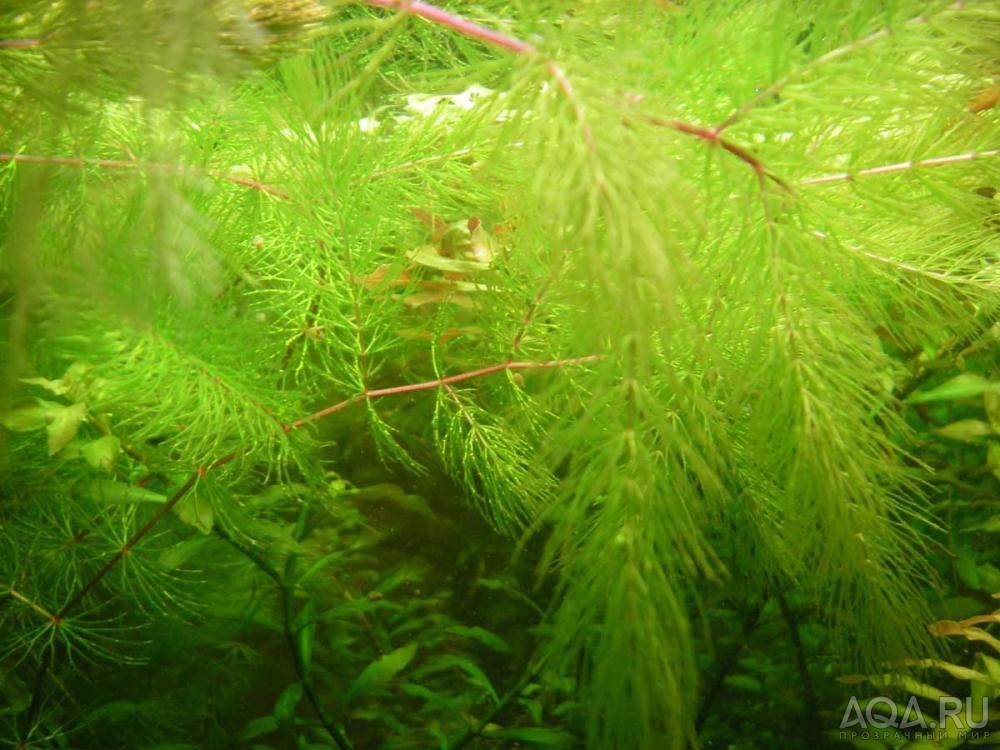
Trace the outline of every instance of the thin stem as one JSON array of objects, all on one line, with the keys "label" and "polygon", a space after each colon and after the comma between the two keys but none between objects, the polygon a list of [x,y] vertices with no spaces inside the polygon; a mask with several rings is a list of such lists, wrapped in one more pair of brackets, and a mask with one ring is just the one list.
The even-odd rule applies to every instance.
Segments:
[{"label": "thin stem", "polygon": [[58,620],[58,616],[50,612],[41,605],[15,589],[11,587],[5,592],[11,597],[21,602],[31,609],[39,613],[40,615],[51,623],[56,623]]},{"label": "thin stem", "polygon": [[737,668],[739,658],[745,648],[749,637],[757,627],[761,614],[766,603],[766,599],[762,599],[745,613],[738,641],[733,647],[717,664],[715,672],[705,688],[695,721],[695,732],[700,732],[711,713],[712,706],[724,684],[726,678]]},{"label": "thin stem", "polygon": [[475,726],[468,729],[451,743],[447,744],[448,750],[459,750],[481,734],[486,727],[534,680],[540,672],[540,666],[532,666],[530,660],[528,666],[524,671],[521,676],[512,688],[502,696],[496,705],[480,719]]},{"label": "thin stem", "polygon": [[198,171],[185,166],[153,162],[142,162],[126,160],[100,159],[92,158],[0,153],[0,163],[46,164],[77,167],[94,166],[105,169],[140,169],[186,175],[206,176],[225,181],[275,196],[283,200],[290,200],[288,194],[279,189],[254,179],[235,175]]},{"label": "thin stem", "polygon": [[[741,120],[748,112],[774,96],[782,89],[790,83],[805,76],[813,70],[848,54],[867,47],[892,35],[893,29],[887,26],[867,36],[829,51],[769,85],[741,105],[728,117],[713,129],[717,132],[721,132]],[[931,17],[922,14],[908,20],[902,24],[902,28],[908,28],[928,23]],[[964,0],[957,0],[940,12],[962,9],[965,5]]]},{"label": "thin stem", "polygon": [[[206,467],[201,467],[188,478],[142,527],[133,534],[63,606],[52,621],[54,626],[60,624],[118,563],[127,554],[180,502],[195,485],[199,479],[209,472],[230,462],[237,457],[234,452],[218,460]],[[47,649],[39,665],[32,696],[32,700],[24,721],[22,739],[26,739],[36,717],[41,704],[41,695],[51,663],[51,649]]]},{"label": "thin stem", "polygon": [[[535,55],[538,51],[535,46],[521,39],[477,24],[462,16],[448,12],[432,4],[408,0],[365,0],[369,5],[412,14],[468,37],[519,55]],[[547,71],[571,104],[575,116],[581,127],[588,150],[593,151],[595,146],[593,132],[588,122],[583,108],[568,77],[558,64],[550,60],[545,65]]]},{"label": "thin stem", "polygon": [[290,586],[283,575],[254,550],[239,543],[226,531],[216,526],[212,531],[247,558],[277,585],[281,607],[284,636],[293,659],[293,663],[304,693],[320,723],[340,750],[350,750],[353,746],[346,734],[338,727],[336,722],[326,714],[313,684],[310,679],[293,631],[291,604],[294,585]]},{"label": "thin stem", "polygon": [[646,116],[644,120],[655,126],[669,128],[682,133],[693,136],[714,145],[719,146],[751,167],[762,184],[766,176],[773,180],[783,187],[787,188],[786,184],[779,178],[769,173],[762,162],[748,150],[744,147],[722,136],[720,127],[710,128],[676,120],[670,120],[654,116]]},{"label": "thin stem", "polygon": [[989,149],[991,150],[974,151],[913,161],[900,162],[896,163],[802,179],[799,184],[809,186],[851,181],[859,177],[865,177],[907,171],[920,168],[926,168],[944,166],[1000,156],[1000,149]]},{"label": "thin stem", "polygon": [[38,38],[32,39],[8,39],[0,40],[0,48],[15,49],[33,48],[41,46],[42,40]]},{"label": "thin stem", "polygon": [[789,631],[789,636],[794,650],[795,660],[800,682],[804,712],[805,728],[810,745],[815,748],[823,747],[825,743],[820,729],[821,725],[819,711],[819,704],[817,699],[804,648],[799,632],[797,619],[783,592],[779,589],[774,594]]},{"label": "thin stem", "polygon": [[455,383],[482,377],[506,371],[541,369],[551,369],[588,363],[600,359],[600,355],[590,355],[582,357],[538,362],[525,361],[515,362],[509,361],[446,377],[423,382],[366,391],[286,425],[284,431],[289,432],[326,417],[363,401],[390,396],[436,389]]},{"label": "thin stem", "polygon": [[479,40],[487,44],[505,49],[516,54],[532,54],[536,52],[536,47],[515,37],[481,26],[459,15],[450,13],[436,6],[422,2],[403,0],[365,0],[370,6],[397,10],[415,15],[438,25],[446,27],[462,35]]},{"label": "thin stem", "polygon": [[377,170],[351,182],[350,186],[355,187],[361,184],[375,181],[396,174],[408,172],[423,166],[439,163],[472,155],[474,151],[470,148],[462,148],[450,152],[408,161],[381,170]]}]

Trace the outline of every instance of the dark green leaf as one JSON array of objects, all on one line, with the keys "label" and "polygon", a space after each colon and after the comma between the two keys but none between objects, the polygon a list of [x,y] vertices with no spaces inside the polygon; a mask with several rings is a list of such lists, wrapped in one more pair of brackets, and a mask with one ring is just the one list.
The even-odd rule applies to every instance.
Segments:
[{"label": "dark green leaf", "polygon": [[457,625],[445,628],[445,632],[475,640],[495,651],[502,653],[509,653],[513,650],[502,638],[488,630],[477,626],[470,627]]},{"label": "dark green leaf", "polygon": [[416,654],[418,648],[415,643],[411,643],[383,656],[366,667],[350,686],[346,695],[346,702],[351,703],[369,694],[385,687],[409,664]]},{"label": "dark green leaf", "polygon": [[295,682],[287,687],[279,697],[275,704],[273,711],[273,718],[278,725],[284,725],[292,723],[296,712],[296,708],[302,697],[303,693],[303,688],[301,682]]}]

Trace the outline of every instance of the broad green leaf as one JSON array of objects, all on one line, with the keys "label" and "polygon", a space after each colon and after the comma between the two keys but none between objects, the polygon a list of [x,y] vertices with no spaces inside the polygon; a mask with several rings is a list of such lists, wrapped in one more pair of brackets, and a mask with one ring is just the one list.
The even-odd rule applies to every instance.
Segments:
[{"label": "broad green leaf", "polygon": [[[916,665],[934,667],[945,671],[952,676],[962,681],[972,681],[989,682],[989,676],[976,670],[939,659],[923,659],[915,662]],[[902,680],[903,686],[915,694],[936,700],[942,695],[947,693],[939,691],[937,695],[920,693],[913,690],[910,683],[914,683],[911,679]],[[966,632],[977,629],[969,627]]]},{"label": "broad green leaf", "polygon": [[246,741],[276,731],[278,727],[278,723],[274,716],[266,716],[249,721],[241,732],[239,736],[241,740]]},{"label": "broad green leaf", "polygon": [[964,373],[929,391],[917,393],[906,400],[910,403],[921,403],[935,401],[955,401],[979,396],[985,393],[1000,393],[1000,382],[993,382],[973,373]]},{"label": "broad green leaf", "polygon": [[417,683],[407,682],[401,686],[401,690],[406,694],[424,700],[424,701],[437,707],[448,711],[453,710],[461,703],[461,699],[445,696]]},{"label": "broad green leaf", "polygon": [[456,668],[464,672],[472,683],[483,689],[492,699],[495,703],[499,701],[499,697],[490,680],[478,666],[468,658],[454,655],[446,655],[433,660],[416,672],[414,676],[418,678],[424,675]]},{"label": "broad green leaf", "polygon": [[203,536],[193,538],[176,543],[168,547],[159,555],[158,562],[161,567],[167,570],[173,570],[184,564],[188,560],[213,541],[209,538]]},{"label": "broad green leaf", "polygon": [[[989,444],[987,452],[987,466],[996,478],[1000,480],[1000,443],[993,442]],[[996,429],[998,424],[993,424]]]},{"label": "broad green leaf", "polygon": [[36,378],[21,378],[19,382],[30,385],[36,385],[41,387],[53,394],[59,396],[65,395],[68,391],[68,386],[61,380],[52,380],[42,377]]},{"label": "broad green leaf", "polygon": [[979,523],[964,527],[966,530],[973,531],[1000,532],[1000,515],[994,515]]},{"label": "broad green leaf", "polygon": [[48,452],[50,456],[54,456],[73,439],[87,415],[86,405],[82,402],[71,405],[50,409],[46,414],[48,441]]},{"label": "broad green leaf", "polygon": [[407,252],[407,257],[416,264],[441,271],[459,273],[475,273],[484,271],[490,268],[489,264],[475,260],[471,260],[456,258],[451,258],[440,254],[436,248],[430,245],[425,245]]},{"label": "broad green leaf", "polygon": [[500,739],[511,740],[526,743],[529,747],[546,748],[568,748],[574,746],[575,740],[573,736],[564,730],[540,727],[500,728],[486,727],[482,733],[484,737],[491,739]]},{"label": "broad green leaf", "polygon": [[196,493],[185,497],[173,508],[176,515],[185,523],[199,530],[205,534],[211,533],[214,523],[214,513],[210,502],[204,497]]},{"label": "broad green leaf", "polygon": [[121,452],[121,444],[120,439],[113,435],[106,435],[91,441],[87,441],[80,448],[80,453],[91,467],[110,473],[114,469],[115,463]]},{"label": "broad green leaf", "polygon": [[278,698],[273,709],[273,717],[277,724],[290,724],[294,720],[296,708],[302,697],[303,693],[303,688],[301,682],[295,682],[287,687]]},{"label": "broad green leaf", "polygon": [[1000,685],[1000,660],[981,653],[978,657],[981,661],[984,669],[995,685]]},{"label": "broad green leaf", "polygon": [[539,700],[532,698],[521,697],[516,700],[527,712],[532,721],[538,724],[542,723],[543,717],[543,705]]},{"label": "broad green leaf", "polygon": [[297,583],[301,585],[332,562],[344,555],[343,550],[338,550],[325,555],[310,566],[308,570],[298,579]]},{"label": "broad green leaf", "polygon": [[967,639],[971,641],[979,641],[985,643],[990,646],[1000,655],[1000,641],[984,629],[976,627],[969,627],[964,630],[964,634]]},{"label": "broad green leaf", "polygon": [[166,501],[166,496],[137,486],[114,480],[96,480],[90,484],[90,496],[105,503],[141,503],[145,502],[162,503]]},{"label": "broad green leaf", "polygon": [[997,431],[1000,432],[1000,393],[996,392],[984,393],[984,405],[987,416],[990,422]]},{"label": "broad green leaf", "polygon": [[470,627],[457,625],[446,628],[445,632],[475,640],[495,651],[502,653],[511,653],[512,649],[501,637],[481,627],[476,626]]},{"label": "broad green leaf", "polygon": [[31,403],[25,403],[0,414],[0,423],[7,429],[14,432],[26,432],[44,428],[47,422],[46,415],[52,411],[63,407],[58,403],[35,398]]},{"label": "broad green leaf", "polygon": [[87,720],[92,723],[104,721],[117,722],[134,720],[142,716],[149,707],[142,704],[127,700],[116,700],[88,710]]},{"label": "broad green leaf", "polygon": [[350,686],[346,695],[346,702],[351,703],[363,697],[388,685],[412,660],[419,649],[415,643],[410,643],[383,656],[366,666]]},{"label": "broad green leaf", "polygon": [[300,610],[295,621],[295,627],[297,631],[297,643],[300,659],[304,673],[303,677],[308,678],[315,640],[316,628],[316,607],[314,599],[310,599]]},{"label": "broad green leaf", "polygon": [[735,674],[725,678],[725,685],[732,688],[746,692],[755,693],[760,693],[764,687],[759,680],[748,675]]},{"label": "broad green leaf", "polygon": [[964,442],[977,442],[982,438],[994,434],[994,428],[987,422],[974,419],[967,419],[957,421],[938,429],[934,430],[935,433],[944,437]]}]

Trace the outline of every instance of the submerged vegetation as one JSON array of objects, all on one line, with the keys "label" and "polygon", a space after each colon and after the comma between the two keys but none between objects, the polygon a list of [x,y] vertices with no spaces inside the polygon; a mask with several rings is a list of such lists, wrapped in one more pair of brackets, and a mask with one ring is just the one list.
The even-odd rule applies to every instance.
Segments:
[{"label": "submerged vegetation", "polygon": [[[992,542],[1000,499],[1000,10],[994,2],[699,0],[410,2],[375,0],[204,2],[16,0],[0,12],[0,742],[22,748],[555,748],[820,747],[840,741],[843,706],[861,683],[923,696],[1000,694],[1000,655],[987,629],[1000,572]],[[942,653],[945,634],[985,645],[982,654]]]}]

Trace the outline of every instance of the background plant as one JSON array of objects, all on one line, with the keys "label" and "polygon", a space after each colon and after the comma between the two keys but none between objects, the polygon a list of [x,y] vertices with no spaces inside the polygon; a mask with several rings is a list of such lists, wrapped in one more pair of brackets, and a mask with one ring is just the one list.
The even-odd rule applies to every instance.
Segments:
[{"label": "background plant", "polygon": [[[998,13],[990,2],[926,3],[489,3],[445,9],[417,3],[108,3],[25,2],[3,14],[3,129],[4,438],[3,671],[12,739],[23,746],[107,744],[106,728],[129,720],[148,740],[336,746],[487,746],[505,741],[621,748],[685,746],[696,738],[698,678],[734,618],[747,633],[774,606],[794,633],[802,610],[823,630],[824,659],[865,667],[927,651],[925,587],[937,577],[925,535],[935,528],[903,398],[935,401],[914,351],[995,352],[996,269]],[[163,686],[178,714],[220,718],[215,726],[156,724],[146,703],[81,703],[85,679],[104,686],[126,679],[124,662],[201,649],[261,660],[284,687],[250,715],[232,716],[237,696]],[[441,488],[458,489],[492,530],[463,513]],[[807,639],[796,636],[799,679],[808,684]],[[979,395],[993,394],[996,362],[977,375]],[[438,479],[418,494],[401,490],[426,471]],[[462,546],[450,516],[478,532]],[[517,548],[520,562],[505,573],[491,569]],[[489,609],[460,605],[478,590]]]}]

